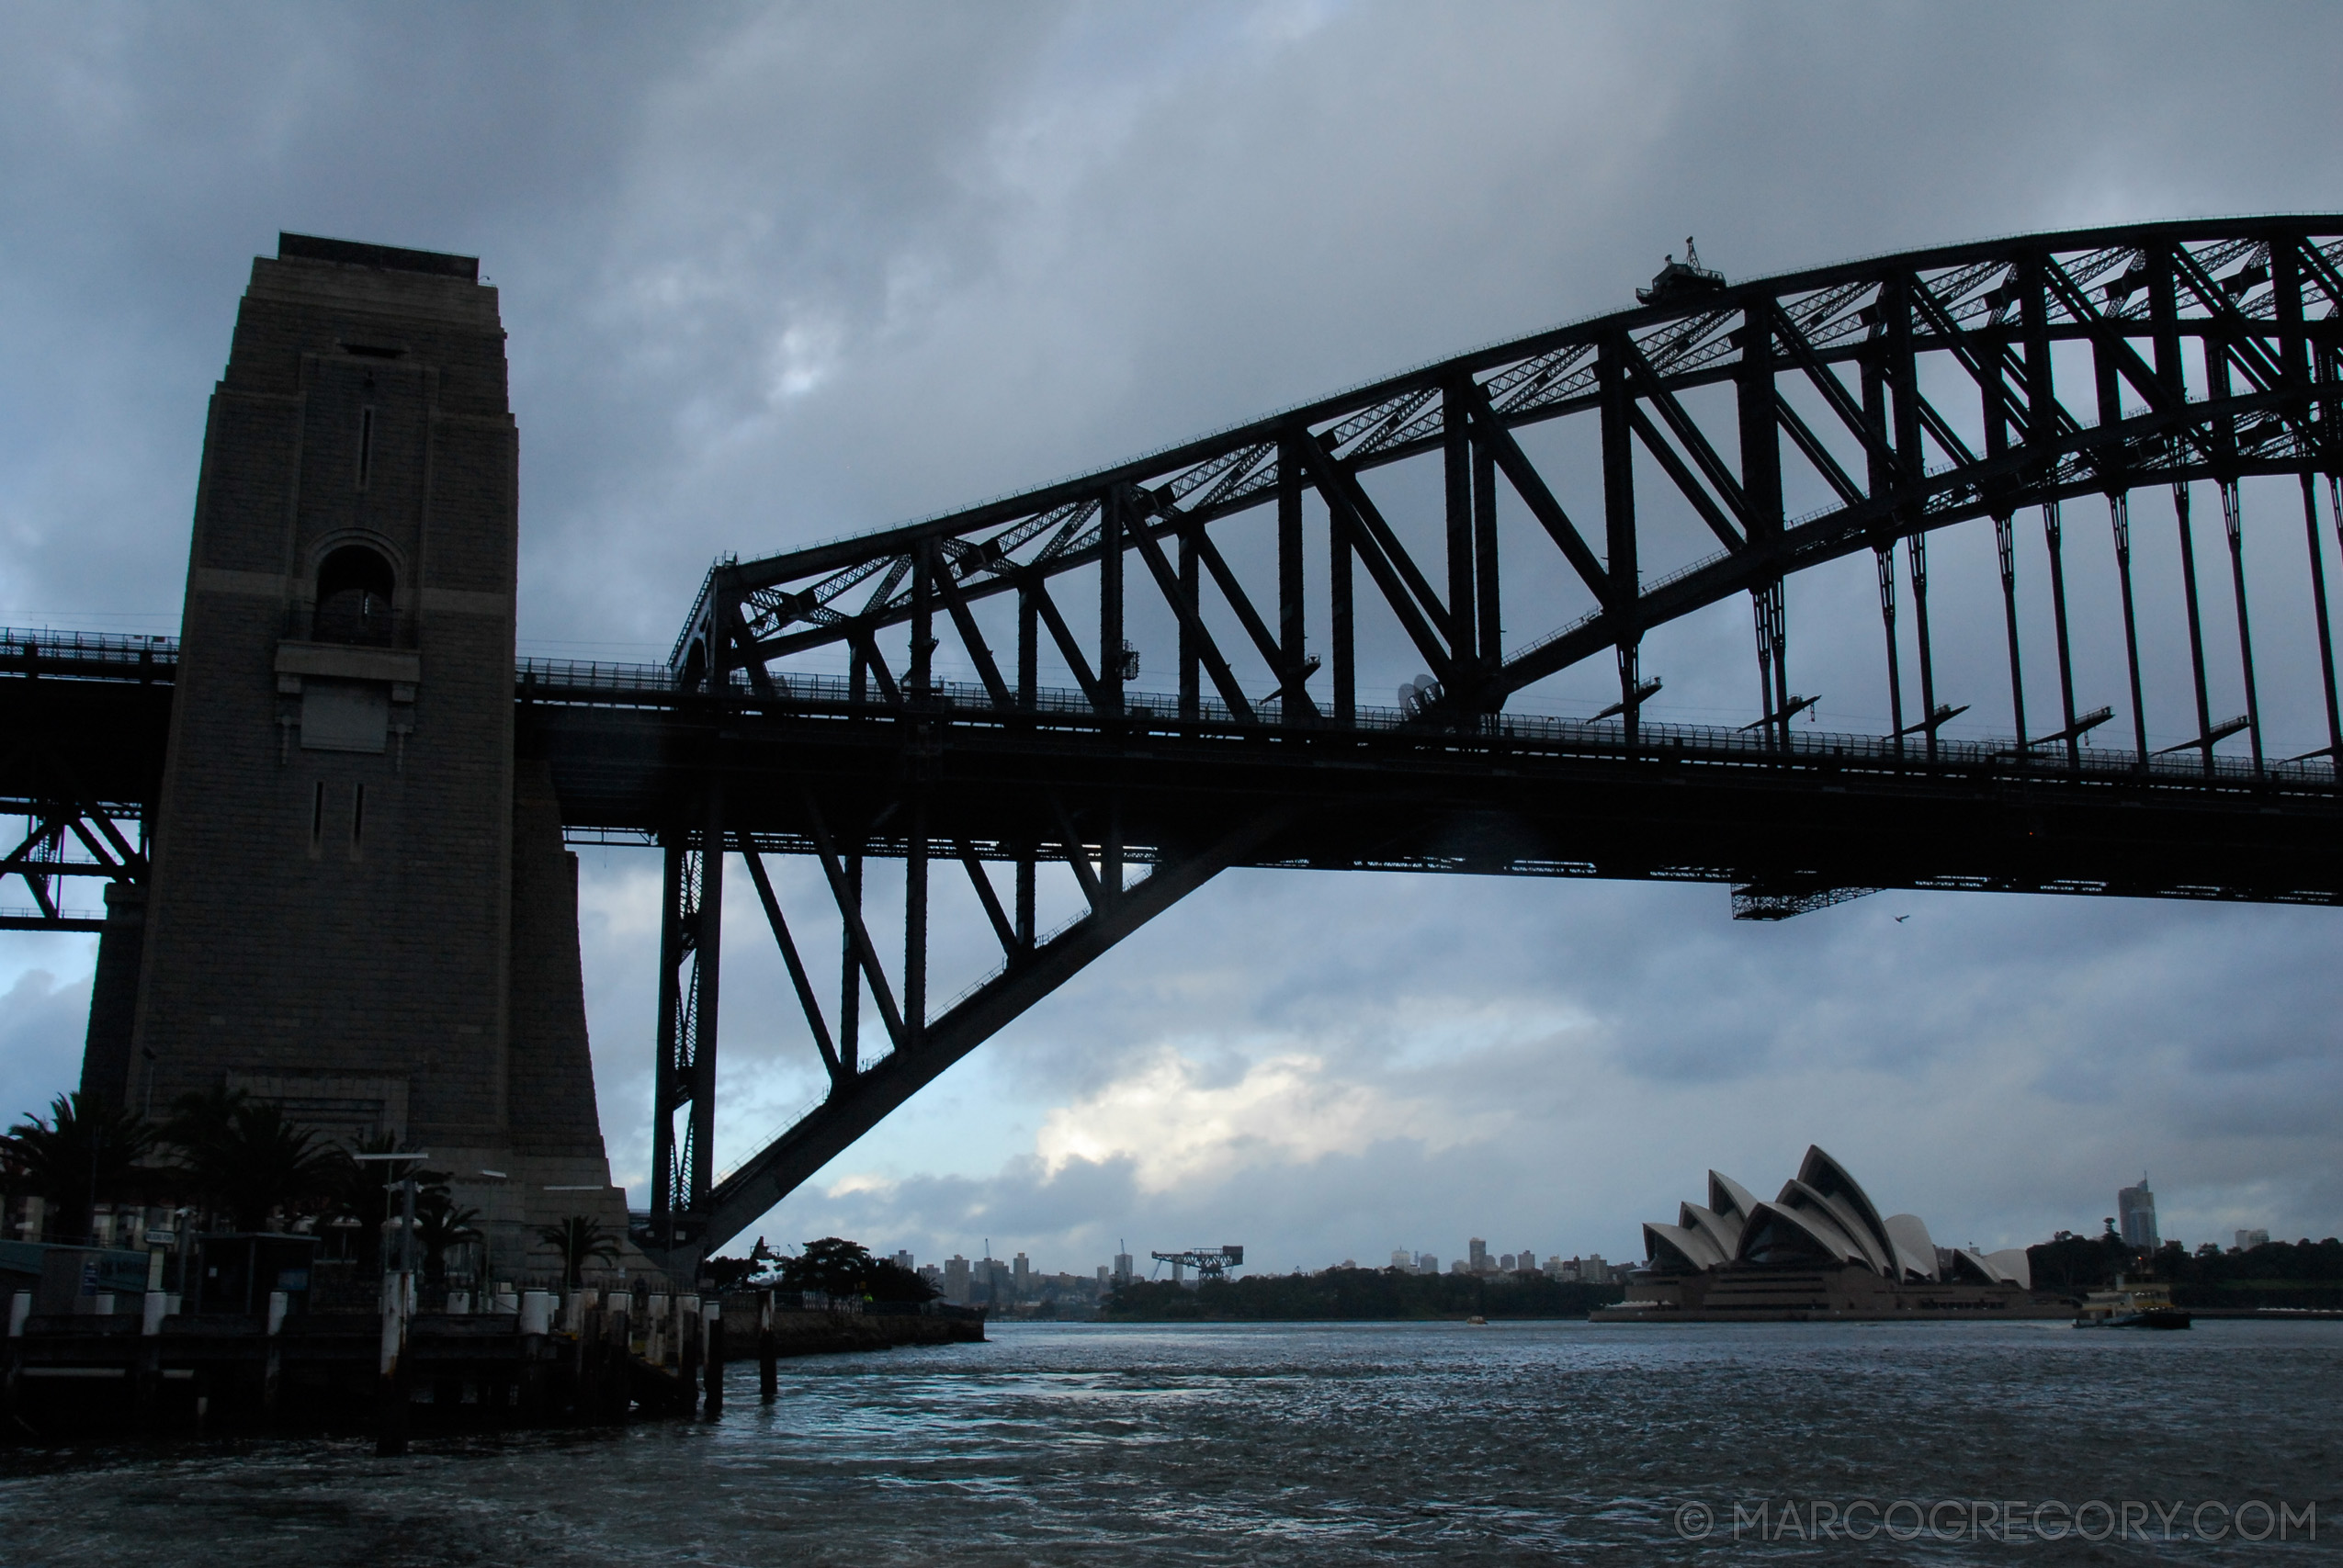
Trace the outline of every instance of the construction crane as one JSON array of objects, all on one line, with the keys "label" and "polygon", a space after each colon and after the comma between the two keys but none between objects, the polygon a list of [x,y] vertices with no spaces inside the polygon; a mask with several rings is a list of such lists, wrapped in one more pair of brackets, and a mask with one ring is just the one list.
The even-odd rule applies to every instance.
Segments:
[{"label": "construction crane", "polygon": [[1224,1244],[1216,1249],[1200,1247],[1179,1252],[1151,1252],[1150,1256],[1158,1263],[1170,1263],[1172,1268],[1173,1283],[1183,1282],[1184,1269],[1192,1268],[1196,1270],[1200,1280],[1222,1279],[1226,1269],[1242,1266],[1245,1250],[1241,1245]]}]

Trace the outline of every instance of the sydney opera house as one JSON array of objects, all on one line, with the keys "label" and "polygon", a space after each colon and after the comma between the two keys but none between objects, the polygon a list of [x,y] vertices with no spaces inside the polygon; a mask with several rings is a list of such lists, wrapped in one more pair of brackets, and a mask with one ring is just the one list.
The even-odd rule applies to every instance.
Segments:
[{"label": "sydney opera house", "polygon": [[1707,1204],[1681,1203],[1675,1224],[1648,1223],[1643,1226],[1647,1264],[1630,1279],[1625,1302],[1593,1314],[1600,1321],[1675,1321],[1974,1318],[2067,1315],[2071,1305],[2032,1290],[2028,1257],[2021,1248],[1989,1253],[1936,1246],[1922,1220],[1910,1213],[1883,1216],[1846,1169],[1817,1146],[1809,1146],[1798,1173],[1768,1202],[1717,1171],[1708,1173]]}]

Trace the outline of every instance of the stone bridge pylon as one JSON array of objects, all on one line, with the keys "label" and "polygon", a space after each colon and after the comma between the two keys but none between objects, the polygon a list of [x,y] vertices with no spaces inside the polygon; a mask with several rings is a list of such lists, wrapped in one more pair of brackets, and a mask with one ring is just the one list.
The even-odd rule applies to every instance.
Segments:
[{"label": "stone bridge pylon", "polygon": [[224,1088],[277,1102],[298,1122],[343,1138],[395,1134],[452,1174],[458,1198],[487,1217],[493,1269],[507,1279],[527,1267],[536,1225],[582,1212],[625,1235],[625,1193],[612,1185],[594,1095],[576,927],[576,871],[544,767],[515,759],[514,699],[517,448],[496,294],[470,258],[284,235],[276,258],[256,258],[206,429],[167,750],[144,883],[110,886],[83,1081],[85,1090],[162,1110],[185,1092]]}]

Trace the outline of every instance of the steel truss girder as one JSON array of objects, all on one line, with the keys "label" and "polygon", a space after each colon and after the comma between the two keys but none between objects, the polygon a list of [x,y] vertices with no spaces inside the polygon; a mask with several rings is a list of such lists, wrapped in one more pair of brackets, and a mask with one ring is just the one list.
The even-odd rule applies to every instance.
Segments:
[{"label": "steel truss girder", "polygon": [[57,897],[60,878],[99,879],[135,886],[147,881],[146,831],[160,789],[177,651],[172,638],[0,627],[0,816],[26,818],[23,835],[0,843],[0,887],[16,886],[30,896],[31,907],[0,908],[0,930],[99,931],[104,921],[68,910]]},{"label": "steel truss girder", "polygon": [[[761,691],[788,682],[780,661],[827,643],[849,644],[891,702],[914,700],[877,654],[877,634],[945,608],[998,702],[1008,695],[969,615],[976,601],[1008,592],[1032,603],[1096,708],[1119,707],[1124,553],[1135,552],[1181,624],[1183,662],[1205,671],[1233,712],[1257,705],[1201,626],[1165,548],[1198,555],[1277,679],[1282,709],[1316,711],[1294,671],[1318,666],[1295,640],[1272,635],[1206,532],[1225,517],[1276,501],[1283,561],[1296,494],[1314,490],[1331,513],[1337,560],[1358,563],[1444,691],[1429,716],[1461,724],[1501,707],[1511,694],[1609,647],[1630,671],[1636,646],[1653,626],[1823,561],[1966,520],[2134,484],[2334,467],[2340,446],[2336,391],[2314,369],[2342,349],[2343,218],[2151,225],[2051,234],[1888,257],[1743,285],[1682,304],[1647,307],[1492,347],[1148,457],[918,525],[712,570],[671,664],[679,682],[702,686],[718,665]],[[1472,632],[1498,610],[1496,531],[1462,527],[1500,469],[1599,601],[1579,620],[1509,653]],[[1445,446],[1450,453],[1450,524],[1444,594],[1377,512],[1359,476]],[[1588,412],[1603,423],[1603,553],[1580,536],[1511,433],[1531,423]],[[1725,548],[1719,556],[1647,584],[1639,580],[1629,453],[1640,446]],[[1979,457],[1919,390],[1923,358],[1945,356],[1979,389],[1992,439]],[[2119,389],[2087,423],[2052,392],[2050,346],[2069,341],[2089,346]],[[1089,660],[1049,601],[1047,581],[1081,570],[1103,576],[1100,641]],[[1352,710],[1343,608],[1303,614],[1281,566],[1281,624],[1328,627],[1338,714]],[[1788,526],[1779,508],[1784,440],[1839,503]],[[1866,456],[1851,475],[1792,404],[1788,385],[1806,388]],[[2238,367],[2245,383],[2190,400],[2179,367],[2181,344],[2202,344],[2215,368]],[[1683,394],[1722,381],[1739,388],[1737,429],[1704,427]],[[1844,378],[1859,369],[1885,385],[1895,416],[1874,418]],[[1930,472],[1919,445],[1925,433],[1947,462]],[[2145,409],[2126,410],[2121,388],[2145,398]]]},{"label": "steel truss girder", "polygon": [[[832,1028],[797,959],[788,960],[799,1000],[831,1079],[827,1097],[764,1147],[753,1153],[705,1193],[696,1235],[711,1248],[741,1232],[922,1088],[1139,928],[1227,867],[1256,857],[1291,819],[1291,808],[1273,804],[1256,811],[1202,847],[1160,861],[1149,875],[1125,889],[1092,882],[1090,909],[1061,931],[1038,942],[1011,923],[993,895],[984,900],[1005,953],[1002,969],[931,1020],[915,1009],[892,1026],[893,1048],[868,1063],[844,1060],[828,1044]],[[753,868],[786,956],[795,949],[762,868],[755,838],[742,834],[736,844]],[[924,913],[913,912],[906,919],[905,971],[913,972],[924,961]],[[856,893],[832,874],[832,893],[849,929],[859,929],[862,916]],[[913,886],[922,875],[928,845],[916,839],[900,845]],[[970,852],[968,870],[977,886],[990,889]],[[826,868],[835,852],[823,852]]]},{"label": "steel truss girder", "polygon": [[[673,1167],[674,1193],[714,1243],[809,1176],[905,1097],[1181,892],[1232,863],[1730,880],[1741,917],[1778,919],[1881,886],[1953,886],[2333,901],[2343,878],[2232,830],[2236,789],[2256,793],[2294,851],[2334,812],[2333,777],[2267,763],[2256,718],[2237,479],[2343,468],[2343,217],[2151,225],[2023,237],[1828,267],[1590,321],[1479,351],[1139,459],[914,525],[712,570],[669,665],[677,716],[705,709],[730,734],[791,732],[795,804],[733,802],[698,840],[743,852],[832,1085],[823,1105],[713,1188]],[[2076,714],[2058,507],[2080,496],[2109,497],[2125,579],[2127,651],[2138,684],[2122,496],[2139,485],[2219,486],[2253,733],[2252,768],[2216,767],[2208,715],[2199,778],[2183,787],[2139,739],[2120,779],[2082,741],[2107,711]],[[2022,703],[2010,518],[2041,509],[2054,601],[2062,728],[1989,756],[1945,740],[1932,678],[1925,545],[1930,531],[1991,516],[2003,546],[2014,703]],[[1864,548],[1875,552],[1896,734],[1820,756],[1792,733],[1784,579]],[[1638,646],[1652,628],[1744,592],[1755,606],[1762,690],[1751,742],[1644,724]],[[1736,825],[1613,821],[1593,842],[1554,825],[1516,843],[1486,827],[1538,814],[1495,782],[1524,759],[1573,775],[1564,796],[1617,801],[1588,771],[1726,791]],[[926,875],[937,857],[963,863],[1005,955],[1002,973],[936,1020],[924,1010]],[[1561,619],[1502,603],[1496,518],[1500,475],[1594,600],[1592,611],[1508,649],[1498,628]],[[1618,662],[1618,728],[1542,752],[1500,716],[1513,693],[1609,649]],[[761,860],[773,851],[815,853],[849,936],[840,1015],[832,1030]],[[1367,722],[1355,693],[1355,569],[1438,682],[1398,733]],[[1583,416],[1599,423],[1601,528],[1583,532],[1516,435],[1532,423]],[[1444,560],[1419,560],[1363,481],[1374,468],[1437,452],[1444,464]],[[1128,592],[1160,595],[1179,634],[1178,715],[1126,713]],[[1638,450],[1722,547],[1714,557],[1646,581],[1634,475]],[[907,922],[900,1008],[857,908],[864,862],[890,856],[905,864]],[[2168,806],[2219,840],[2084,846],[2111,790]],[[1834,818],[1801,824],[1802,858],[1765,851],[1750,822],[1795,820],[1815,789],[1871,795],[1883,826],[1851,837]],[[1054,856],[1074,871],[1091,912],[1036,947],[1029,908],[1033,868]],[[1249,586],[1212,530],[1255,507],[1274,521],[1273,587]],[[1921,720],[1904,723],[1893,556],[1908,540]],[[1232,754],[1277,775],[1286,750],[1365,780],[1355,795],[1314,781],[1226,777]],[[1303,496],[1324,509],[1329,602],[1305,603]],[[790,673],[789,660],[830,644],[851,651],[851,700]],[[1977,399],[1982,442],[1920,390],[1937,359]],[[982,714],[934,681],[934,652],[948,631],[979,675]],[[978,607],[1004,594],[1017,606],[1014,680],[985,642]],[[945,757],[1024,774],[988,816],[983,784],[945,790]],[[893,800],[837,840],[817,797],[858,772],[849,800]],[[1096,640],[1068,624],[1051,583],[1079,571],[1097,583]],[[2077,408],[2052,371],[2056,344],[2088,351],[2097,395]],[[1784,465],[1797,461],[1832,501],[1816,514],[1784,516]],[[892,1047],[866,1066],[852,1038],[867,983]],[[1205,832],[1241,799],[1259,840],[1240,851]],[[1036,656],[1045,634],[1081,693],[1043,693]],[[1013,917],[982,866],[1016,863],[1020,903]],[[1241,634],[1224,648],[1206,615],[1205,578]],[[1729,385],[1732,418],[1705,418],[1692,392]],[[1267,665],[1273,685],[1249,691],[1237,652]],[[887,634],[909,635],[905,665],[889,667]],[[1092,827],[1078,828],[1066,802],[1085,789]],[[1912,821],[1952,814],[1917,848]],[[1449,843],[1404,812],[1448,823]],[[1330,703],[1305,683],[1330,668]],[[1209,803],[1183,818],[1165,795]],[[1126,863],[1154,867],[1126,894]],[[2320,648],[2333,658],[2320,587]]]},{"label": "steel truss girder", "polygon": [[[2009,749],[1952,741],[1933,759],[1873,738],[1705,731],[1654,725],[1631,747],[1618,727],[1506,721],[1481,730],[1258,728],[1231,720],[965,711],[959,721],[841,705],[667,694],[652,707],[540,703],[526,719],[530,743],[556,758],[556,784],[575,815],[614,821],[676,801],[689,822],[703,820],[696,788],[720,757],[728,816],[720,841],[750,869],[829,1085],[821,1104],[730,1173],[697,1190],[681,1169],[670,1199],[687,1240],[718,1247],[943,1070],[1212,874],[1237,865],[1726,882],[1743,919],[1780,919],[1877,887],[1949,888],[2343,904],[2343,806],[2325,775],[2301,766],[2257,774],[2233,762],[2209,779],[2186,758],[2141,771],[2126,753],[2088,752],[2077,769],[2035,767]],[[858,877],[961,863],[1002,956],[999,973],[932,1017],[907,1004],[866,1051],[846,1043],[848,1015],[824,996],[797,910],[786,910],[764,862],[778,853],[821,860],[828,909],[862,922]],[[865,923],[849,941],[856,986],[877,994],[925,956],[924,921],[912,914],[897,938]],[[1031,873],[1056,861],[1081,868],[1087,910],[1055,937],[1033,930]],[[705,1014],[687,1065],[712,1074],[716,1041]],[[1005,863],[1017,872],[1014,901],[990,870]],[[630,779],[628,797],[603,794],[596,777]]]},{"label": "steel truss girder", "polygon": [[0,815],[23,815],[28,829],[0,858],[0,884],[20,886],[33,899],[32,910],[0,908],[0,930],[98,932],[104,931],[104,918],[66,909],[59,896],[62,879],[99,879],[128,886],[143,886],[150,871],[144,848],[145,809],[136,803],[102,803],[76,795],[0,803]]}]

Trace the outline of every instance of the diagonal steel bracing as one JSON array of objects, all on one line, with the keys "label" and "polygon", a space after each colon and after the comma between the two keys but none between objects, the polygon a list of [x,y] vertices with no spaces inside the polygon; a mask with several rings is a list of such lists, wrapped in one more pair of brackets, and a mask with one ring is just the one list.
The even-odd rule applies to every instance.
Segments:
[{"label": "diagonal steel bracing", "polygon": [[[1228,866],[1256,858],[1292,819],[1290,808],[1270,807],[1247,818],[1202,849],[1156,865],[1150,874],[1122,892],[1099,891],[1089,912],[1047,941],[1028,947],[1010,928],[996,901],[987,901],[1008,956],[1002,969],[931,1021],[911,1013],[893,1050],[867,1066],[839,1065],[833,1052],[823,1053],[832,1072],[831,1089],[821,1103],[707,1191],[701,1212],[709,1246],[736,1235],[924,1086],[1136,931]],[[817,1042],[829,1037],[828,1021],[809,987],[799,985],[798,997]],[[858,924],[861,912],[839,878],[829,879],[842,917]],[[761,852],[746,836],[740,844],[748,864],[761,866]],[[777,905],[767,903],[776,937],[785,931]],[[970,876],[983,878],[972,852],[968,856]],[[762,895],[768,886],[761,869],[754,874]]]},{"label": "diagonal steel bracing", "polygon": [[[1954,246],[1736,285],[1701,272],[1656,284],[1645,307],[1507,342],[1159,453],[923,523],[712,570],[669,665],[679,702],[821,704],[806,661],[842,649],[853,673],[836,735],[893,751],[889,806],[804,784],[786,841],[817,858],[843,924],[842,1012],[828,1021],[762,861],[762,818],[696,829],[703,868],[675,883],[673,1104],[697,1106],[702,1057],[685,998],[714,991],[687,891],[721,874],[707,844],[741,846],[832,1086],[824,1103],[716,1187],[700,1185],[673,1145],[671,1205],[712,1239],[789,1190],[910,1093],[1160,908],[1228,863],[1259,863],[1260,800],[1210,845],[1161,796],[1118,786],[1220,735],[1258,752],[1271,736],[1404,795],[1386,731],[1473,768],[1500,765],[1519,693],[1590,659],[1614,662],[1620,695],[1602,718],[1622,759],[1692,756],[1707,740],[1647,720],[1643,644],[1656,628],[1746,593],[1756,622],[1760,684],[1747,741],[1794,774],[1808,744],[1790,722],[1817,701],[1792,682],[1789,578],[1862,550],[1874,555],[1891,734],[1864,743],[1901,770],[1958,770],[1967,753],[1941,732],[1988,693],[1940,694],[1929,596],[1928,535],[1991,520],[2000,568],[2011,742],[1984,753],[2038,788],[2109,765],[2089,737],[2126,704],[2134,731],[2117,765],[2159,780],[2192,754],[2209,786],[2233,774],[2331,800],[2342,737],[2315,476],[2343,468],[2343,219],[2315,217],[2136,226]],[[2265,474],[2299,479],[2316,634],[2329,744],[2281,763],[2264,749],[2240,482]],[[1777,919],[1874,886],[1931,886],[1972,873],[1892,865],[1885,850],[1771,863],[1754,842],[1668,872],[1663,851],[1605,855],[1599,840],[1584,862],[1515,855],[1505,865],[1588,863],[1602,874],[1732,876],[1745,916]],[[2103,496],[2112,523],[2129,691],[2080,693],[2064,503]],[[956,858],[1006,961],[1001,974],[932,1021],[924,1013],[928,864]],[[2130,492],[2169,490],[2179,512],[2186,604],[2148,611],[2134,593]],[[2168,625],[2188,629],[2196,739],[2152,750],[2139,645]],[[2213,670],[2190,502],[2208,481],[2221,504],[2239,670]],[[904,863],[907,931],[898,990],[858,913],[866,853]],[[1353,825],[1365,840],[1310,850],[1307,863],[1447,865],[1415,828]],[[999,808],[977,806],[951,757],[973,746],[1028,756],[1031,784]],[[2046,595],[2060,722],[2028,723],[2026,623]],[[1034,942],[1034,879],[1054,863],[1073,876],[1088,912],[1056,938]],[[1366,641],[1423,671],[1388,708],[1357,690]],[[1436,513],[1420,517],[1382,494],[1381,469],[1436,462]],[[2111,866],[2107,877],[1977,869],[1974,885],[2153,889]],[[1556,552],[1578,603],[1520,594],[1522,550]],[[1534,456],[1533,430],[1578,423],[1589,430],[1583,472]],[[1122,761],[1081,780],[1049,751],[1082,726]],[[862,1065],[853,1044],[866,987],[890,1049]],[[2241,681],[2246,717],[2216,725],[2207,692]],[[1212,766],[1184,764],[1196,818],[1211,820]],[[1671,516],[1704,529],[1714,553],[1686,560]],[[855,816],[852,842],[834,840],[817,797]],[[1176,698],[1143,696],[1142,670],[1176,671]],[[1277,808],[1316,824],[1311,786],[1296,786]],[[1015,864],[1013,912],[986,866]],[[1517,507],[1532,528],[1507,546],[1500,514]],[[1908,554],[1909,614],[1899,614],[1897,552]],[[2039,558],[2017,523],[2040,512]],[[1125,893],[1126,859],[1153,870]],[[2214,753],[2235,732],[2245,756]]]}]

